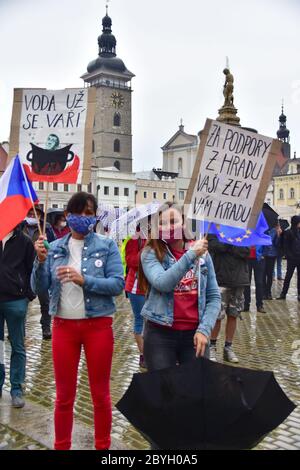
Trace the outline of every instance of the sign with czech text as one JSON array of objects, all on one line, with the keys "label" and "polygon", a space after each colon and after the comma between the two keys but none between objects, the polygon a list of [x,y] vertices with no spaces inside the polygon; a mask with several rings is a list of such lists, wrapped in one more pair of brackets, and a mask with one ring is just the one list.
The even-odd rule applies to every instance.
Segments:
[{"label": "sign with czech text", "polygon": [[281,142],[240,127],[232,126],[216,121],[207,119],[205,127],[201,134],[201,139],[194,170],[186,197],[185,204],[189,204],[188,218],[202,220],[233,227],[252,228],[256,226],[257,219],[262,207],[268,186],[272,177],[274,167],[278,156],[281,152]]},{"label": "sign with czech text", "polygon": [[15,89],[10,141],[10,158],[18,154],[30,180],[63,183],[78,183],[89,184],[90,176],[92,145],[92,137],[95,108],[95,88],[74,88],[61,90],[31,89]]}]

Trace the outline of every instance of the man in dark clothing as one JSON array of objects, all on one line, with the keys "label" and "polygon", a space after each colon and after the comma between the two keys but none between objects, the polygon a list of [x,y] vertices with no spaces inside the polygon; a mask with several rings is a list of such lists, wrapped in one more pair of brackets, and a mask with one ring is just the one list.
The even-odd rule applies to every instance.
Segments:
[{"label": "man in dark clothing", "polygon": [[255,245],[250,247],[250,252],[248,257],[249,279],[249,284],[245,287],[244,291],[244,295],[245,301],[243,310],[246,312],[250,310],[251,298],[251,291],[252,271],[254,274],[255,290],[256,304],[257,312],[262,313],[266,313],[263,303],[263,279],[265,267],[265,259],[263,255],[265,247],[260,245]]},{"label": "man in dark clothing", "polygon": [[216,361],[216,345],[221,326],[221,321],[227,316],[225,345],[224,348],[224,360],[234,363],[238,363],[239,361],[232,348],[232,344],[236,328],[237,319],[240,315],[244,304],[244,298],[243,294],[245,286],[249,285],[249,275],[247,259],[250,250],[246,247],[237,247],[229,244],[221,243],[215,235],[208,235],[208,241],[209,251],[213,260],[218,284],[220,288],[222,301],[221,311],[211,336],[210,354],[210,358]]},{"label": "man in dark clothing", "polygon": [[[40,323],[41,323],[43,339],[47,340],[51,338],[51,318],[49,314],[49,297],[48,293],[38,294],[40,304],[41,314],[41,318]],[[32,240],[33,244],[36,242],[39,236],[38,221],[35,217],[34,210],[30,209],[24,222],[22,225],[22,229],[25,234]],[[52,228],[50,224],[46,222],[46,236],[49,243],[55,240],[56,238]],[[44,214],[42,210],[39,206],[36,206],[36,212],[40,223],[42,229],[43,225]]]},{"label": "man in dark clothing", "polygon": [[[4,347],[4,322],[6,322],[10,339],[11,347],[10,374],[12,405],[17,408],[23,407],[25,403],[23,396],[22,385],[25,379],[25,373],[26,357],[24,341],[25,331],[25,319],[29,300],[33,300],[34,296],[30,288],[30,279],[35,253],[33,244],[30,239],[23,234],[20,228],[16,228],[13,232],[9,233],[0,243],[0,340]],[[5,373],[3,360],[2,367],[0,367],[0,395],[2,395],[2,389]]]},{"label": "man in dark clothing", "polygon": [[284,253],[286,257],[287,261],[287,270],[282,291],[278,300],[285,299],[290,286],[290,282],[293,276],[295,268],[297,268],[297,283],[298,301],[300,301],[300,216],[293,216],[291,220],[291,229],[287,230],[281,235],[283,238],[283,245]]}]

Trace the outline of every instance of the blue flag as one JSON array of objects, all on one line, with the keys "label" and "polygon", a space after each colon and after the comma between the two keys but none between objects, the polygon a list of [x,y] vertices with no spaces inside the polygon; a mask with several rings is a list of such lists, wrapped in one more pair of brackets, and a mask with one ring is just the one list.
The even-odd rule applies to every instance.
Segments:
[{"label": "blue flag", "polygon": [[256,225],[255,229],[244,229],[211,223],[207,221],[203,222],[198,222],[201,226],[201,232],[206,234],[208,230],[208,232],[217,236],[220,242],[243,247],[255,245],[266,245],[264,246],[272,245],[272,241],[270,236],[265,234],[269,227],[264,216],[262,212],[261,212]]}]

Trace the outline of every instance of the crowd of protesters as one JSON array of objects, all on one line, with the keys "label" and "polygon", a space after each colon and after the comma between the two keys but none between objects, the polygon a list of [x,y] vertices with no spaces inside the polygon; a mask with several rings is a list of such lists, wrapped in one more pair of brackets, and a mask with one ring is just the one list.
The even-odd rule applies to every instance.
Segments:
[{"label": "crowd of protesters", "polygon": [[[279,300],[285,299],[296,267],[298,275],[298,298],[300,302],[300,216],[292,217],[290,229],[283,231],[278,224],[269,230],[272,246],[239,247],[221,242],[214,234],[199,240],[194,240],[186,236],[185,223],[181,209],[173,203],[166,203],[157,213],[146,237],[142,235],[138,225],[135,235],[123,241],[123,266],[118,246],[109,236],[96,233],[97,200],[91,194],[80,192],[71,197],[65,212],[57,212],[49,223],[44,223],[45,215],[39,206],[29,211],[25,220],[0,242],[0,397],[5,377],[3,350],[5,321],[11,345],[10,375],[12,406],[20,409],[25,403],[23,389],[25,378],[26,355],[25,346],[26,314],[29,302],[37,296],[40,304],[42,335],[44,340],[52,340],[53,359],[56,390],[55,413],[55,449],[71,449],[74,401],[76,393],[78,366],[82,347],[85,352],[94,409],[95,449],[109,449],[112,417],[110,390],[109,386],[113,351],[113,315],[116,309],[114,299],[125,290],[133,311],[133,331],[139,355],[139,365],[151,371],[184,364],[203,356],[217,362],[217,344],[222,320],[226,318],[223,360],[236,364],[240,361],[233,349],[235,331],[241,314],[250,311],[252,271],[254,276],[256,312],[267,314],[264,300],[273,300],[272,287],[277,261],[277,278],[282,281],[281,261],[284,255],[287,261],[287,270]],[[41,235],[41,228],[45,225],[45,235]],[[45,246],[45,240],[51,242],[50,247]]]}]

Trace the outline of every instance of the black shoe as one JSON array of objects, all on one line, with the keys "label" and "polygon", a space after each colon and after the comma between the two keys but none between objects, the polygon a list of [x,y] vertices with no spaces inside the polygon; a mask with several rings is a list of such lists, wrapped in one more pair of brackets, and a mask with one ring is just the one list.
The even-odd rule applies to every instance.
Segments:
[{"label": "black shoe", "polygon": [[262,313],[267,313],[263,306],[257,308],[257,312]]},{"label": "black shoe", "polygon": [[280,294],[280,296],[275,299],[277,300],[286,300],[286,295]]},{"label": "black shoe", "polygon": [[298,295],[298,301],[300,301],[300,295]]},{"label": "black shoe", "polygon": [[272,295],[270,294],[268,295],[266,300],[273,300]]},{"label": "black shoe", "polygon": [[45,330],[44,332],[43,330],[42,337],[43,335],[43,340],[50,340],[52,337],[51,330]]}]

